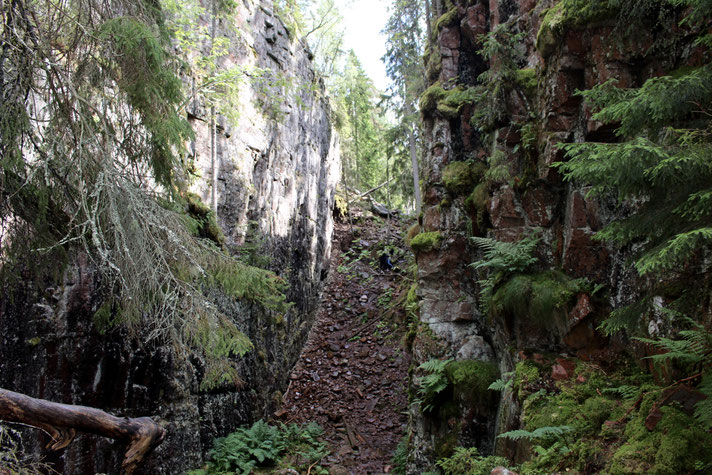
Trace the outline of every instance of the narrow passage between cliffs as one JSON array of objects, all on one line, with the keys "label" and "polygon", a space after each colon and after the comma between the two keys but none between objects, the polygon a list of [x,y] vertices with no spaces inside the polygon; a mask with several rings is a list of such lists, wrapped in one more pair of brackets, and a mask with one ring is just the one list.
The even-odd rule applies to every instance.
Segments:
[{"label": "narrow passage between cliffs", "polygon": [[[333,474],[388,474],[393,454],[404,433],[407,420],[407,378],[410,356],[405,349],[404,341],[407,325],[403,304],[411,282],[407,268],[409,251],[403,248],[400,225],[397,219],[384,220],[356,209],[353,223],[336,223],[329,276],[323,294],[320,310],[306,346],[292,372],[281,410],[277,414],[283,421],[302,423],[315,421],[322,426],[332,453],[321,463]],[[379,257],[389,251],[395,268],[384,271],[379,265]]]}]

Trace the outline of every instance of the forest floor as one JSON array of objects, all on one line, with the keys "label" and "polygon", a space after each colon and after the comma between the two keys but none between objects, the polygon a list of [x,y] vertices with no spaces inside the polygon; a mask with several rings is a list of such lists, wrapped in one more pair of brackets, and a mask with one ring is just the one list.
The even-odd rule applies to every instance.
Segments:
[{"label": "forest floor", "polygon": [[[407,328],[403,306],[410,283],[406,269],[409,252],[404,249],[398,220],[385,220],[361,214],[354,217],[354,225],[335,223],[331,265],[318,316],[307,343],[291,375],[290,383],[278,415],[282,420],[299,423],[316,422],[324,428],[325,437],[331,448],[331,454],[320,463],[334,475],[349,474],[380,474],[389,472],[392,456],[405,431],[407,420],[407,375],[411,356],[405,351],[403,341]],[[381,270],[378,259],[387,247],[392,251],[394,268],[390,270]]]}]

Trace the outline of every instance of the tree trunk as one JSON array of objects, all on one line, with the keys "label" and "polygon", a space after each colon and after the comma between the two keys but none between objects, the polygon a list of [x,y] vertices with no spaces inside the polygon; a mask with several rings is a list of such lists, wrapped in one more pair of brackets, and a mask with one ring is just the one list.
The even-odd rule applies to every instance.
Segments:
[{"label": "tree trunk", "polygon": [[426,16],[425,16],[427,31],[427,36],[426,43],[430,42],[432,37],[432,17],[431,0],[425,0],[425,8]]},{"label": "tree trunk", "polygon": [[[218,164],[216,149],[216,110],[213,104],[210,110],[210,136],[211,146],[210,157],[212,177],[211,198],[211,207],[215,215],[216,221],[218,216],[218,201],[217,192],[219,165]],[[212,8],[210,49],[211,55],[213,52],[216,33],[217,11],[217,0],[212,0]]]},{"label": "tree trunk", "polygon": [[131,474],[149,452],[162,442],[165,436],[165,430],[148,417],[134,418],[118,418],[98,409],[88,407],[62,404],[34,398],[0,388],[0,419],[8,422],[26,424],[43,430],[54,440],[47,447],[57,451],[68,446],[75,436],[77,431],[89,433],[127,442],[128,444],[122,465],[123,473]]},{"label": "tree trunk", "polygon": [[416,212],[416,216],[420,215],[422,207],[422,203],[419,180],[419,168],[416,147],[415,137],[412,124],[409,128],[409,141],[414,187],[414,192]]}]

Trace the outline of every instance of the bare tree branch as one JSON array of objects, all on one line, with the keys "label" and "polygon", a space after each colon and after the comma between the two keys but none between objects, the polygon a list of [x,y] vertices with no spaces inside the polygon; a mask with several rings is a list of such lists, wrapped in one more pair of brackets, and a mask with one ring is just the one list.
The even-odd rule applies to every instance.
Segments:
[{"label": "bare tree branch", "polygon": [[134,418],[119,418],[95,408],[57,403],[35,398],[0,388],[0,420],[29,425],[45,431],[54,440],[47,446],[53,450],[59,450],[68,446],[72,441],[78,431],[89,433],[127,442],[128,444],[122,465],[123,472],[128,475],[132,473],[149,453],[162,442],[165,436],[165,430],[148,417]]}]

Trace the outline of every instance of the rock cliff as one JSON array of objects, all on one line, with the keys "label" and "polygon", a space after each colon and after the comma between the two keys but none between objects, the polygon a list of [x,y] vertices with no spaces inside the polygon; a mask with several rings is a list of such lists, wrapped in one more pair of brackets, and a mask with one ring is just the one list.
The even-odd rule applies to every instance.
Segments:
[{"label": "rock cliff", "polygon": [[[702,52],[676,27],[680,12],[670,9],[668,23],[654,19],[630,35],[624,13],[594,3],[567,17],[562,9],[565,0],[457,0],[441,2],[440,16],[425,57],[429,86],[421,100],[426,146],[426,163],[423,170],[425,202],[419,232],[412,240],[418,267],[419,327],[413,343],[414,366],[432,359],[454,359],[447,372],[449,384],[439,407],[426,412],[417,399],[411,407],[411,448],[408,473],[419,473],[434,465],[434,459],[450,455],[454,446],[474,446],[487,455],[495,452],[516,458],[516,447],[508,447],[494,435],[520,427],[520,402],[509,393],[499,399],[485,389],[497,376],[481,369],[495,364],[500,375],[514,371],[516,363],[544,354],[565,355],[586,360],[620,349],[621,341],[606,339],[597,329],[602,316],[635,299],[637,276],[626,261],[629,249],[618,250],[592,238],[597,230],[629,211],[612,200],[587,198],[587,188],[563,180],[553,164],[566,159],[558,144],[583,141],[617,142],[613,128],[592,119],[592,111],[576,93],[615,78],[622,87],[639,87],[645,80],[685,66],[699,66]],[[484,248],[469,238],[482,236],[510,243],[532,235],[538,236],[536,274],[521,286],[518,298],[534,299],[536,294],[557,293],[564,298],[548,304],[539,318],[530,311],[519,311],[514,303],[505,302],[497,309],[484,310],[477,272],[470,264],[483,258]],[[470,93],[484,84],[490,99],[477,102]],[[473,377],[459,377],[472,362],[480,364]],[[604,298],[591,290],[598,285],[608,291]],[[574,284],[579,277],[589,280],[585,289]]]},{"label": "rock cliff", "polygon": [[[21,283],[3,288],[0,316],[0,387],[55,401],[97,407],[118,415],[153,417],[168,429],[168,437],[141,469],[142,473],[173,474],[200,467],[215,437],[227,434],[238,426],[269,415],[273,411],[312,324],[330,254],[334,192],[340,171],[338,140],[331,127],[329,106],[321,83],[312,69],[310,51],[301,43],[291,38],[286,26],[271,10],[271,1],[238,1],[229,24],[220,23],[217,37],[227,40],[228,52],[220,66],[244,65],[281,80],[279,85],[268,81],[262,89],[245,80],[240,88],[240,109],[237,124],[217,117],[218,219],[227,237],[227,247],[247,259],[257,259],[288,281],[287,299],[295,304],[285,315],[275,315],[253,304],[233,300],[214,291],[214,299],[256,346],[238,365],[243,386],[200,390],[199,382],[205,365],[197,356],[178,357],[167,347],[143,346],[119,327],[102,332],[92,321],[103,300],[98,293],[99,277],[84,255],[77,256],[58,279],[39,280],[31,273],[24,275]],[[60,472],[70,474],[117,473],[123,450],[108,440],[82,435],[68,449],[56,454],[46,454],[47,437],[29,429],[25,434],[26,450],[44,453]],[[190,146],[198,177],[191,189],[209,203],[211,183],[209,116],[205,107],[198,100],[188,108],[196,139]],[[247,242],[252,254],[239,247]]]}]

